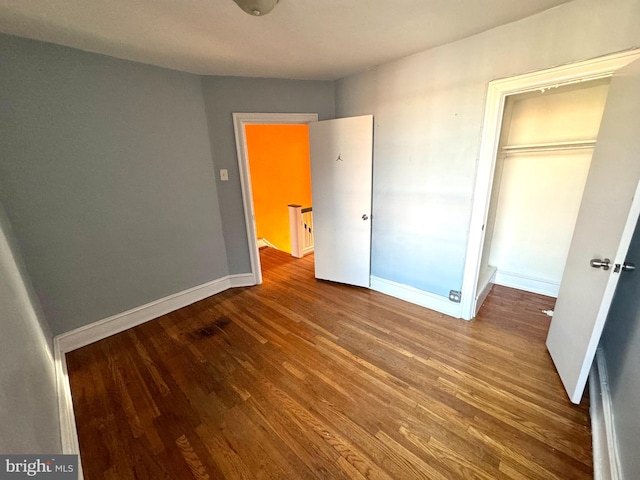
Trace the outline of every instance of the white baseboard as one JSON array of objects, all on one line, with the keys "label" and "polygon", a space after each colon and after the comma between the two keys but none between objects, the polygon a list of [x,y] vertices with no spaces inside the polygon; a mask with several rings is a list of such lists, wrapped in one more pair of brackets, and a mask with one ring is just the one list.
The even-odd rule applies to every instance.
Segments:
[{"label": "white baseboard", "polygon": [[489,267],[489,274],[484,277],[480,279],[477,290],[477,295],[475,300],[474,315],[476,317],[480,309],[490,292],[495,282],[495,278],[498,270],[494,267]]},{"label": "white baseboard", "polygon": [[596,355],[596,361],[592,364],[589,380],[590,411],[592,430],[594,480],[620,480],[622,476],[619,460],[619,454],[614,422],[612,405],[608,382],[608,376],[606,362],[602,350],[598,349]]},{"label": "white baseboard", "polygon": [[[255,279],[253,274],[240,274],[227,276],[207,283],[160,299],[130,310],[56,336],[54,340],[54,348],[57,390],[62,449],[64,454],[79,454],[79,446],[65,354],[69,352],[146,322],[231,288],[255,285]],[[83,478],[81,464],[79,480]]]},{"label": "white baseboard", "polygon": [[557,298],[559,287],[559,283],[552,282],[523,276],[515,273],[502,270],[498,270],[495,277],[494,283],[500,285],[526,291],[533,293],[549,296]]},{"label": "white baseboard", "polygon": [[58,409],[61,438],[62,453],[78,455],[78,480],[83,480],[83,474],[75,418],[66,362],[65,352],[61,351],[57,336],[54,340],[54,356],[57,391]]},{"label": "white baseboard", "polygon": [[370,276],[370,288],[373,290],[425,307],[456,318],[461,318],[461,304],[452,302],[447,298],[417,289],[417,288],[395,282],[375,276]]},{"label": "white baseboard", "polygon": [[92,323],[59,335],[55,337],[61,351],[68,352],[82,347],[166,314],[233,287],[237,287],[255,285],[253,274],[243,274],[241,275],[230,275],[177,293],[107,318]]},{"label": "white baseboard", "polygon": [[229,282],[231,288],[252,286],[256,285],[255,278],[253,274],[236,274],[234,275],[229,275],[227,278]]},{"label": "white baseboard", "polygon": [[312,253],[314,253],[314,246],[310,246],[303,249],[302,254],[304,256],[308,255]]},{"label": "white baseboard", "polygon": [[262,238],[257,241],[258,248],[267,247],[273,248],[277,250],[280,250],[276,246],[264,238]]}]

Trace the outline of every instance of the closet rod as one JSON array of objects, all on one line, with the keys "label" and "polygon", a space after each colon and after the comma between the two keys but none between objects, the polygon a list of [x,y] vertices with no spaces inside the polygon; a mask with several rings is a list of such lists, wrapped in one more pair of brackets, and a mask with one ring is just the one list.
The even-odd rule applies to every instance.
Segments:
[{"label": "closet rod", "polygon": [[597,140],[586,140],[584,141],[575,141],[563,142],[547,143],[523,145],[514,145],[502,147],[501,151],[504,153],[522,153],[547,152],[569,150],[589,149],[594,148]]}]

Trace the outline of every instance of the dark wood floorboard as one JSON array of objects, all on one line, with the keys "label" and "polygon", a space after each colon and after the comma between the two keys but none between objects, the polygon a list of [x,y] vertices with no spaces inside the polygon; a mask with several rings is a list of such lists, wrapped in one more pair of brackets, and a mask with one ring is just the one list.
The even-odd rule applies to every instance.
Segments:
[{"label": "dark wood floorboard", "polygon": [[542,311],[553,307],[554,299],[495,286],[475,321],[465,322],[369,290],[314,280],[312,255],[299,260],[272,249],[260,250],[265,280],[262,286],[232,289],[66,355],[85,479],[472,479],[592,479],[591,435],[587,398],[578,407],[569,403],[544,344],[550,320]]}]

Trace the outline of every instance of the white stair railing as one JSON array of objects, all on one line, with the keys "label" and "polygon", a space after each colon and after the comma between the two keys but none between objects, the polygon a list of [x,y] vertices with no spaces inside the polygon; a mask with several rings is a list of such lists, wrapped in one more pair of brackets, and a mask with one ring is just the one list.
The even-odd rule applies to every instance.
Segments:
[{"label": "white stair railing", "polygon": [[293,257],[301,258],[305,255],[312,253],[314,249],[313,234],[313,222],[312,207],[302,208],[302,205],[293,204],[288,205],[289,213],[290,236],[291,244],[291,253]]}]

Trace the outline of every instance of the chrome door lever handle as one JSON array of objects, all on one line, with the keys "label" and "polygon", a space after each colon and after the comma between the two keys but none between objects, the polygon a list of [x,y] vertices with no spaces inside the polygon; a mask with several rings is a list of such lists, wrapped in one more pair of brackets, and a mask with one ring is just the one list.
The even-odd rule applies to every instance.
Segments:
[{"label": "chrome door lever handle", "polygon": [[590,266],[594,268],[601,268],[604,270],[608,270],[610,267],[610,258],[606,258],[602,260],[600,259],[591,259],[590,262]]}]

